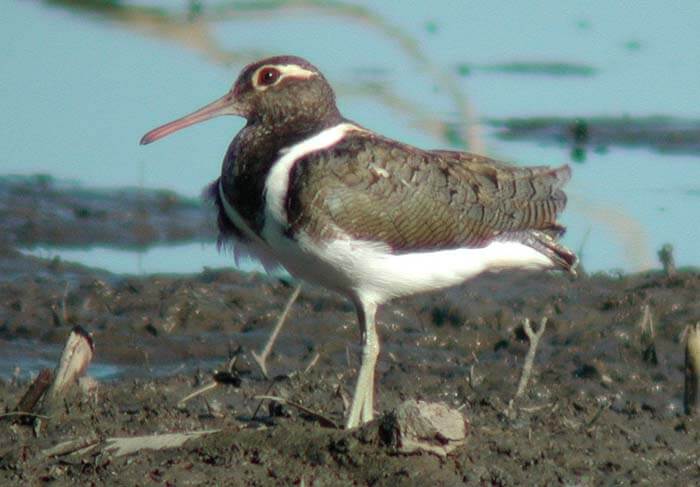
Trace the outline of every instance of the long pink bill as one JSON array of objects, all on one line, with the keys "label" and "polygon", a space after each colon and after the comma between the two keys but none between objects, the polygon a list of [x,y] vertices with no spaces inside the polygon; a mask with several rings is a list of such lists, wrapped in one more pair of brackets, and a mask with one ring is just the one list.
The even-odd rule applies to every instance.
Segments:
[{"label": "long pink bill", "polygon": [[218,116],[227,115],[243,115],[240,111],[236,100],[231,93],[227,93],[226,95],[194,112],[176,120],[163,125],[150,131],[141,138],[140,144],[145,145],[162,138],[174,132],[197,123],[205,121]]}]

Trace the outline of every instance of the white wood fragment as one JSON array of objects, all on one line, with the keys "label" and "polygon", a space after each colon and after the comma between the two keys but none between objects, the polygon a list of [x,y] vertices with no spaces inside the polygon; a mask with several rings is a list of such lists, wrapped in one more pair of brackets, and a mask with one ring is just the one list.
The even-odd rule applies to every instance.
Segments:
[{"label": "white wood fragment", "polygon": [[64,348],[58,365],[54,374],[54,380],[47,393],[46,400],[50,408],[53,403],[60,400],[72,386],[76,385],[79,378],[83,376],[93,357],[94,351],[94,345],[91,337],[81,326],[76,326],[71,332]]},{"label": "white wood fragment", "polygon": [[176,433],[171,433],[131,437],[114,437],[106,439],[103,450],[111,453],[116,457],[132,454],[145,449],[159,450],[179,447],[189,440],[221,431],[218,429]]}]

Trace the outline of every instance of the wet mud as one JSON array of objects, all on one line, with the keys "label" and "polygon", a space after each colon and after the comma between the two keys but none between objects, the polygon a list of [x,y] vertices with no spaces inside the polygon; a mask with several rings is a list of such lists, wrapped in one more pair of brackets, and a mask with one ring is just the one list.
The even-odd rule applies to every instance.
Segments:
[{"label": "wet mud", "polygon": [[[261,349],[294,284],[224,268],[190,275],[122,276],[61,261],[25,256],[6,242],[0,249],[0,356],[15,358],[0,371],[0,414],[12,411],[37,371],[36,364],[55,363],[72,328],[78,324],[93,334],[96,358],[88,372],[99,380],[97,395],[73,400],[38,425],[33,419],[0,418],[0,485],[33,485],[43,482],[85,485],[561,485],[693,484],[700,481],[700,423],[683,411],[684,329],[700,320],[700,272],[682,268],[673,278],[658,270],[631,275],[568,276],[519,272],[488,275],[448,291],[394,301],[380,310],[378,326],[382,347],[377,369],[377,420],[354,432],[330,427],[319,415],[342,425],[346,399],[352,390],[359,363],[359,334],[353,309],[347,301],[320,288],[305,285],[267,365],[272,377],[265,378],[250,354]],[[430,453],[400,454],[380,433],[384,415],[408,398],[443,402],[462,411],[470,424],[466,443],[444,459]],[[69,439],[94,443],[105,439],[214,429],[175,448],[147,449],[123,457],[102,448],[51,453],[49,449]],[[524,395],[510,406],[529,344],[521,323],[525,317],[537,323],[545,315],[549,319],[535,359],[533,377]],[[224,370],[233,356],[236,385],[220,386],[182,404],[184,397],[211,380],[213,369]],[[641,337],[640,321],[647,305],[654,320],[653,355]],[[259,395],[277,396],[306,409],[258,399]]]},{"label": "wet mud", "polygon": [[0,245],[29,247],[39,245],[48,245],[68,247],[85,247],[93,245],[107,245],[123,248],[141,248],[160,243],[172,243],[198,241],[212,241],[215,237],[215,227],[211,221],[208,208],[200,200],[184,198],[170,191],[145,190],[141,188],[109,189],[88,189],[71,182],[56,180],[49,175],[0,177]]}]

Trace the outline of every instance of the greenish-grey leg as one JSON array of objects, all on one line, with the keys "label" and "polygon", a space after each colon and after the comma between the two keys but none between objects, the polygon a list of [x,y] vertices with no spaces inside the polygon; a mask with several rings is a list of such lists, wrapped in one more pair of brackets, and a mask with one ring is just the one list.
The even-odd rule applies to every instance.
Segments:
[{"label": "greenish-grey leg", "polygon": [[377,305],[373,303],[367,303],[357,300],[356,304],[362,337],[362,358],[361,365],[350,411],[346,424],[346,429],[355,428],[373,419],[373,405],[374,377],[377,358],[380,347],[375,325],[375,320]]}]

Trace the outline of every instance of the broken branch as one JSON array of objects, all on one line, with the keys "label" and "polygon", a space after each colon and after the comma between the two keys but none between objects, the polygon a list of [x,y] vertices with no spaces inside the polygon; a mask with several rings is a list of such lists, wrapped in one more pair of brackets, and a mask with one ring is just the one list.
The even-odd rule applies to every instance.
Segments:
[{"label": "broken branch", "polygon": [[529,319],[525,318],[523,322],[523,327],[530,343],[523,367],[522,373],[519,381],[517,390],[514,398],[516,399],[523,395],[527,387],[530,377],[537,349],[541,338],[546,328],[547,318],[543,316],[537,331],[533,331]]}]

